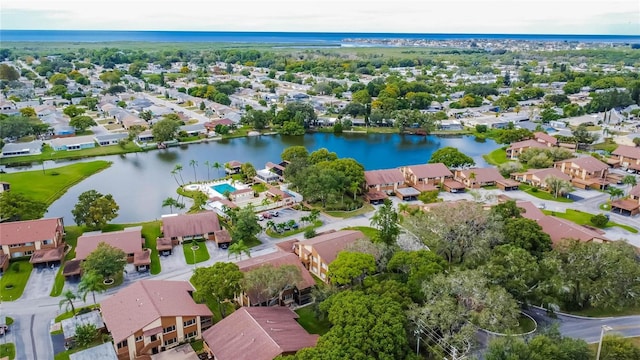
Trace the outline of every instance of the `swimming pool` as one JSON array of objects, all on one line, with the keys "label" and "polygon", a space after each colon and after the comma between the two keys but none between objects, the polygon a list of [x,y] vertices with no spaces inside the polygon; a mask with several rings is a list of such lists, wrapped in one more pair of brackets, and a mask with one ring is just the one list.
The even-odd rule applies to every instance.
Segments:
[{"label": "swimming pool", "polygon": [[226,183],[222,183],[224,184],[220,184],[211,186],[211,190],[212,189],[222,195],[224,195],[226,191],[227,192],[232,193],[237,190],[237,189],[230,185]]}]

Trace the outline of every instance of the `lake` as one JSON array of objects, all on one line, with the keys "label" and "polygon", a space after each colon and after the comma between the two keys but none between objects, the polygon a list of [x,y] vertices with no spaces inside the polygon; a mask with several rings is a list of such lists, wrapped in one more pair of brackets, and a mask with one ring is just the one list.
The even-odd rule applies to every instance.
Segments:
[{"label": "lake", "polygon": [[[105,194],[111,193],[120,207],[119,214],[114,223],[130,223],[159,219],[161,215],[169,213],[169,208],[161,208],[161,202],[168,197],[176,197],[177,184],[171,173],[176,163],[183,166],[182,176],[186,182],[222,176],[224,170],[206,169],[205,161],[223,163],[233,160],[253,163],[256,169],[264,168],[266,161],[279,162],[281,152],[289,146],[304,145],[310,152],[324,147],[337,153],[339,157],[351,157],[362,163],[367,170],[397,167],[407,165],[426,163],[434,151],[442,147],[451,146],[472,157],[478,166],[487,166],[482,157],[500,146],[490,139],[482,143],[476,142],[472,136],[447,137],[388,134],[348,134],[338,135],[322,133],[294,137],[278,135],[240,138],[189,145],[162,150],[102,157],[102,159],[114,162],[112,166],[76,185],[50,206],[47,217],[63,216],[66,224],[74,224],[70,212],[82,192],[93,189]],[[68,164],[74,161],[49,161],[44,163],[47,169]],[[6,168],[6,172],[21,171],[32,169],[40,170],[42,166],[38,164],[31,167]],[[198,165],[195,169],[189,165],[191,160],[197,161]],[[95,158],[78,161],[93,161]]]}]

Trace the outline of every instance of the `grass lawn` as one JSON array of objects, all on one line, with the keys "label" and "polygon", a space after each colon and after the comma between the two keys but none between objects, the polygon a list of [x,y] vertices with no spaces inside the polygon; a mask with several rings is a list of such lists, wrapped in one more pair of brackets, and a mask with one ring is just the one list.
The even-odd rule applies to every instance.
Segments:
[{"label": "grass lawn", "polygon": [[0,181],[11,183],[11,191],[22,194],[34,200],[43,202],[48,206],[65,193],[69,188],[90,176],[109,167],[112,163],[100,160],[96,161],[74,164],[52,169],[38,170],[4,174],[0,174]]},{"label": "grass lawn", "polygon": [[77,352],[93,347],[100,345],[104,343],[103,338],[102,336],[98,335],[94,341],[88,345],[84,347],[79,347],[70,349],[59,353],[54,355],[54,360],[65,360],[70,359],[70,355]]},{"label": "grass lawn", "polygon": [[[77,238],[82,235],[83,231],[81,227],[75,226],[65,226],[65,241],[70,247],[71,245],[71,249],[65,256],[65,261],[72,260],[75,256],[75,250],[77,242]],[[54,287],[50,293],[50,297],[55,297],[59,296],[62,292],[65,283],[65,279],[62,273],[63,271],[63,265],[59,269],[55,279]]]},{"label": "grass lawn", "polygon": [[55,151],[49,146],[45,145],[41,154],[35,155],[12,157],[0,159],[0,165],[38,162],[47,160],[68,159],[78,159],[90,157],[112,155],[143,151],[135,143],[131,142],[122,147],[117,145],[111,146],[97,146],[93,148],[73,151]]},{"label": "grass lawn", "polygon": [[8,357],[9,360],[11,360],[15,359],[15,345],[12,343],[8,343],[4,344],[0,344],[0,358]]},{"label": "grass lawn", "polygon": [[535,322],[528,317],[524,316],[525,315],[521,315],[518,319],[518,323],[519,323],[517,331],[520,334],[529,332],[534,330],[536,326]]},{"label": "grass lawn", "polygon": [[[60,322],[63,320],[73,317],[73,315],[72,311],[68,311],[59,315],[55,318],[54,322]],[[78,314],[78,312],[79,312],[84,309],[90,309],[94,307],[94,305],[89,305],[91,306],[80,307],[75,309],[75,313]]]},{"label": "grass lawn", "polygon": [[591,148],[594,150],[602,150],[610,153],[614,151],[618,146],[618,144],[614,142],[611,138],[606,138],[604,142],[592,145]]},{"label": "grass lawn", "polygon": [[151,221],[153,222],[142,223],[142,235],[145,239],[145,247],[151,249],[151,257],[150,273],[153,275],[157,274],[161,272],[161,264],[158,252],[156,248],[156,242],[157,238],[161,233],[160,229],[161,225],[161,221]]},{"label": "grass lawn", "polygon": [[355,227],[349,227],[344,229],[347,230],[358,230],[362,232],[366,237],[373,241],[377,236],[378,234],[378,230],[372,227],[361,226],[357,226]]},{"label": "grass lawn", "polygon": [[[555,212],[548,210],[542,210],[546,215],[550,215],[569,220],[580,225],[596,226],[591,223],[590,218],[595,215],[580,211],[579,210],[567,209],[566,213]],[[638,230],[630,226],[620,224],[609,221],[603,228],[608,228],[616,226],[624,229],[632,233],[638,233]]]},{"label": "grass lawn", "polygon": [[640,306],[633,307],[626,307],[621,309],[597,308],[591,308],[583,310],[575,311],[567,311],[568,313],[582,316],[598,318],[602,317],[625,316],[636,315],[640,315]]},{"label": "grass lawn", "polygon": [[197,353],[203,351],[204,347],[203,340],[198,340],[191,343],[191,345],[192,349]]},{"label": "grass lawn", "polygon": [[277,232],[272,229],[267,229],[266,231],[267,235],[273,238],[284,238],[293,235],[301,233],[303,233],[308,229],[313,229],[319,227],[323,224],[321,220],[316,220],[313,224],[303,227],[299,227],[298,229],[294,229],[286,231],[285,230],[282,234]]},{"label": "grass lawn", "polygon": [[[22,294],[29,278],[30,274],[33,269],[33,265],[27,260],[12,261],[8,269],[0,279],[0,299],[4,301],[16,301]],[[11,288],[7,288],[7,286],[11,286]]]},{"label": "grass lawn", "polygon": [[251,188],[257,193],[261,193],[267,191],[267,188],[265,184],[261,183],[257,183],[251,186]]},{"label": "grass lawn", "polygon": [[325,211],[325,213],[331,216],[341,218],[348,218],[365,214],[375,210],[375,209],[372,205],[367,203],[368,204],[364,204],[361,208],[351,211]]},{"label": "grass lawn", "polygon": [[489,164],[496,165],[496,166],[507,162],[511,160],[507,159],[506,152],[503,148],[499,148],[486,155],[483,155],[483,157]]},{"label": "grass lawn", "polygon": [[[351,131],[357,132],[378,133],[390,133],[394,134],[395,133],[399,133],[399,129],[395,127],[369,127],[353,126]],[[333,132],[332,128],[328,128],[332,130],[329,132]],[[344,132],[350,132],[345,130]]]},{"label": "grass lawn", "polygon": [[519,189],[537,198],[544,200],[554,201],[559,202],[571,203],[574,201],[571,199],[567,199],[566,197],[562,197],[554,198],[552,194],[543,190],[538,189],[537,191],[533,190],[535,188],[522,182],[519,186]]},{"label": "grass lawn", "polygon": [[317,334],[322,335],[326,333],[331,328],[331,324],[328,319],[319,320],[317,316],[313,310],[310,306],[307,306],[294,311],[299,315],[298,321],[303,328],[308,332],[312,334]]},{"label": "grass lawn", "polygon": [[[184,254],[187,264],[191,264],[203,262],[209,260],[210,258],[206,245],[204,241],[194,242],[183,243],[183,250]],[[195,250],[195,253],[192,249],[192,246],[198,246],[198,249]],[[194,260],[194,255],[195,257],[195,263]]]}]

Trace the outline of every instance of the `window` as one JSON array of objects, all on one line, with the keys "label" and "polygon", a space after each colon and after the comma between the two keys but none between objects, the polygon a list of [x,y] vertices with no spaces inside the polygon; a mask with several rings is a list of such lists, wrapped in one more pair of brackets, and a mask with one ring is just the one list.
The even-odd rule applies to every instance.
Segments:
[{"label": "window", "polygon": [[170,333],[170,332],[174,332],[176,330],[176,326],[174,325],[172,325],[163,329],[163,334]]},{"label": "window", "polygon": [[31,250],[27,251],[25,251],[24,255],[27,256],[29,256],[33,254],[33,251]]},{"label": "window", "polygon": [[196,320],[195,319],[191,319],[189,320],[188,320],[183,323],[183,327],[187,327],[192,325],[196,323]]},{"label": "window", "polygon": [[44,240],[43,243],[43,245],[48,245],[53,243],[53,240]]},{"label": "window", "polygon": [[196,337],[197,333],[197,331],[193,331],[191,332],[190,332],[185,335],[185,339],[190,339],[194,337]]},{"label": "window", "polygon": [[135,338],[135,342],[140,342],[144,340],[144,337],[142,336],[138,336]]},{"label": "window", "polygon": [[167,346],[177,342],[177,339],[175,338],[171,338],[173,339],[169,339],[165,341],[164,340],[164,345]]},{"label": "window", "polygon": [[127,341],[126,339],[121,342],[117,344],[117,348],[120,349],[126,347],[128,347],[128,339]]},{"label": "window", "polygon": [[8,247],[13,248],[15,248],[24,246],[24,244],[12,244]]},{"label": "window", "polygon": [[27,246],[34,246],[34,243],[32,242],[28,242],[23,245]]}]

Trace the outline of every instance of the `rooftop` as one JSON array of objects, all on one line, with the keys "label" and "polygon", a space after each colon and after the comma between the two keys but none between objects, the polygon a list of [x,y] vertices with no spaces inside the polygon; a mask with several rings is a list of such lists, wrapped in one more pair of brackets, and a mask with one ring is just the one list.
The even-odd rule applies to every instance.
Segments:
[{"label": "rooftop", "polygon": [[365,171],[364,175],[366,183],[370,186],[374,185],[400,183],[404,182],[404,177],[399,169],[393,168],[395,169],[388,169]]},{"label": "rooftop", "polygon": [[453,176],[452,172],[445,165],[441,163],[436,163],[432,164],[413,165],[405,167],[410,170],[417,178],[421,179],[430,178],[445,177],[449,177]]},{"label": "rooftop", "polygon": [[176,237],[189,236],[213,233],[216,231],[221,229],[220,226],[218,217],[216,213],[211,211],[205,211],[200,213],[190,214],[185,214],[166,216],[162,216],[163,230],[164,236],[170,239]]},{"label": "rooftop", "polygon": [[44,219],[0,223],[0,245],[9,245],[54,239],[57,230],[63,231],[62,226],[62,218],[50,218]]},{"label": "rooftop", "polygon": [[118,360],[113,344],[110,342],[108,342],[82,351],[80,351],[69,355],[70,360]]},{"label": "rooftop", "polygon": [[365,236],[362,232],[355,230],[342,230],[314,237],[300,242],[301,245],[306,246],[312,246],[323,260],[327,264],[331,263],[337,256],[338,252],[344,249],[348,245],[356,241],[356,240],[364,238]]},{"label": "rooftop", "polygon": [[585,170],[589,172],[593,172],[605,170],[609,168],[608,165],[591,156],[585,156],[583,157],[573,158],[556,162],[556,164],[567,163],[572,163]]},{"label": "rooftop", "polygon": [[127,254],[133,254],[142,250],[143,239],[141,233],[141,227],[135,227],[133,228],[129,228],[119,231],[105,233],[87,234],[80,236],[77,240],[76,255],[76,259],[81,260],[86,259],[87,256],[97,248],[99,244],[104,242],[109,245],[122,250]]}]

